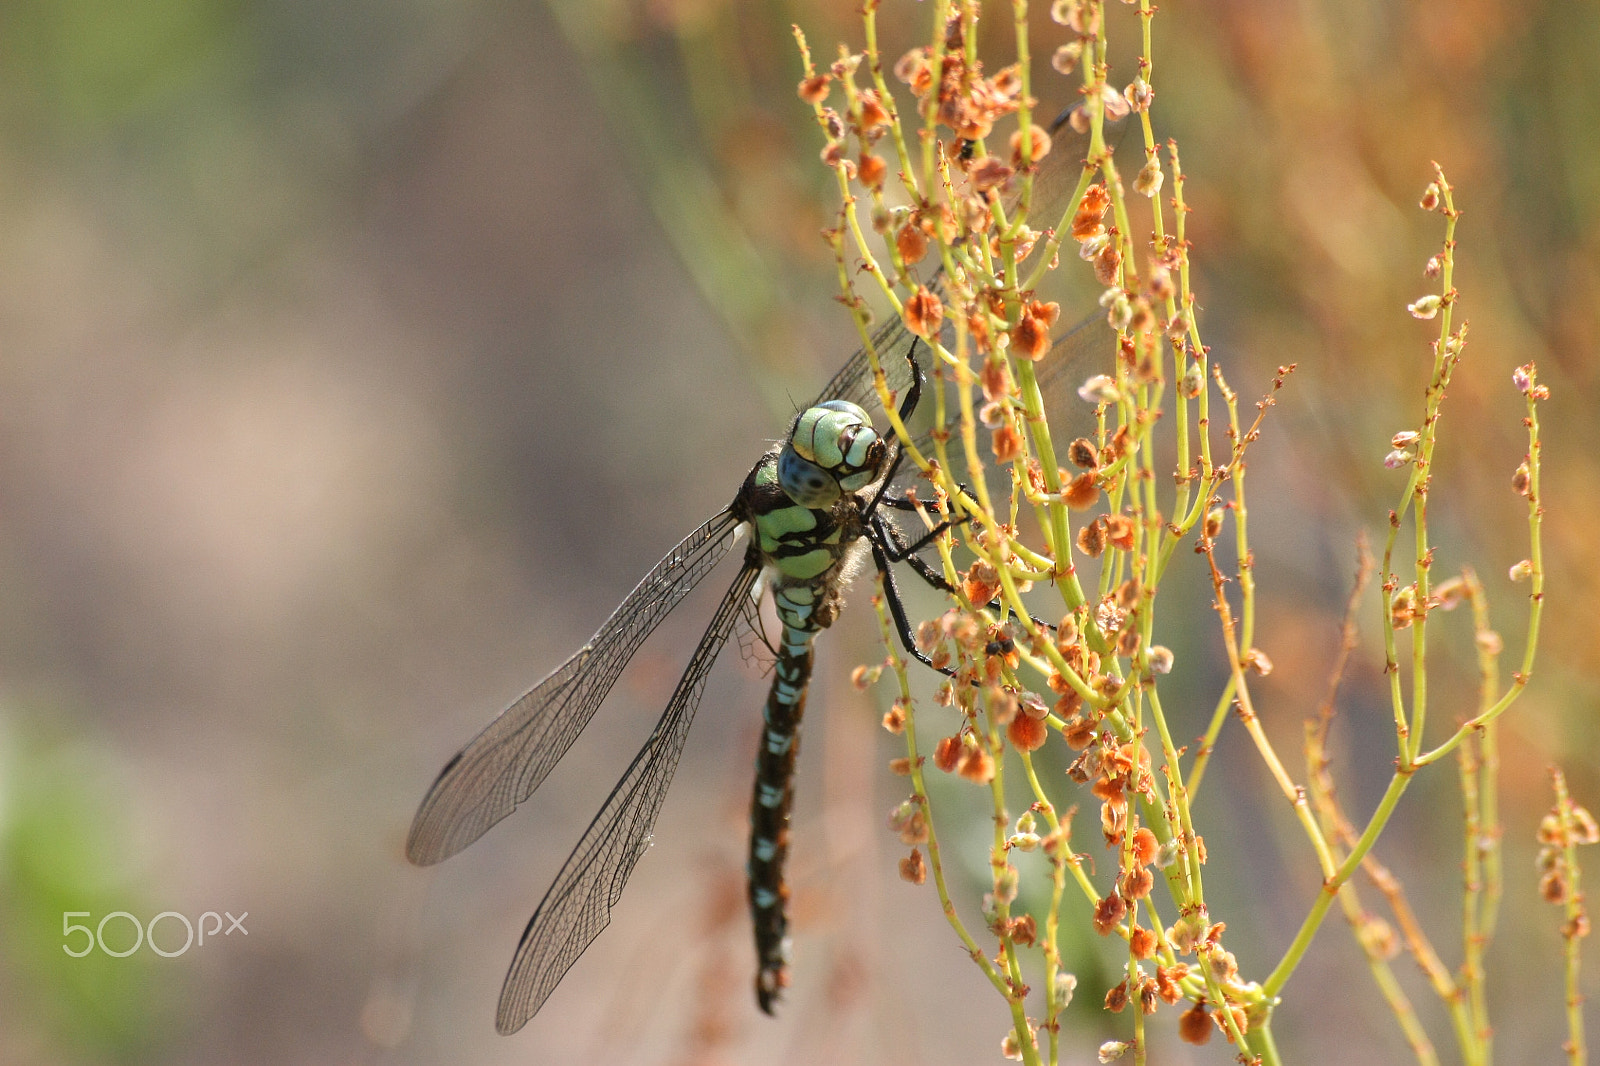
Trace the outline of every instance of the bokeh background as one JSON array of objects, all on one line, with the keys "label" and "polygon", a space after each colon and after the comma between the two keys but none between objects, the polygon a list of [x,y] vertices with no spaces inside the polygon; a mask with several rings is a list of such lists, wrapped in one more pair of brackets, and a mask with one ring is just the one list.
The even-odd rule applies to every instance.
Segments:
[{"label": "bokeh background", "polygon": [[[776,1023],[755,1013],[740,873],[761,667],[748,645],[718,668],[651,851],[606,933],[522,1034],[497,1038],[492,1007],[513,943],[561,860],[650,726],[711,602],[695,597],[642,653],[588,734],[523,812],[437,871],[409,869],[401,849],[413,807],[444,760],[501,706],[579,644],[661,551],[727,500],[752,458],[851,347],[819,230],[831,211],[787,26],[801,21],[821,57],[860,35],[850,3],[155,0],[7,0],[0,19],[0,1055],[5,1063],[973,1062],[997,1058],[1004,1013],[940,919],[932,891],[901,884],[883,816],[900,797],[874,704],[844,682],[850,665],[875,658],[871,620],[851,611],[827,640],[805,745],[796,847],[797,983]],[[1559,760],[1580,802],[1596,805],[1596,366],[1600,189],[1600,9],[1585,2],[1232,2],[1164,5],[1155,26],[1158,129],[1182,144],[1206,337],[1244,395],[1260,393],[1277,363],[1299,363],[1250,468],[1262,646],[1278,664],[1257,702],[1296,775],[1300,724],[1321,694],[1360,530],[1379,538],[1402,481],[1380,464],[1392,433],[1415,422],[1433,328],[1405,315],[1441,226],[1414,206],[1438,159],[1465,207],[1457,281],[1472,339],[1450,399],[1433,502],[1439,573],[1477,566],[1513,663],[1520,654],[1525,591],[1504,576],[1525,551],[1520,505],[1508,482],[1524,451],[1511,367],[1535,359],[1554,394],[1545,411],[1548,609],[1537,679],[1503,731],[1507,900],[1491,963],[1502,1062],[1555,1062],[1560,1038],[1557,912],[1535,899],[1531,838]],[[1317,890],[1309,851],[1237,730],[1227,732],[1207,789],[1208,893],[1248,974],[1271,967]],[[1337,917],[1289,988],[1276,1032],[1293,1062],[1405,1061],[1405,1050]],[[1453,965],[1460,836],[1452,770],[1443,767],[1411,792],[1383,849]],[[246,928],[174,958],[63,955],[62,912],[248,912]],[[1343,799],[1364,815],[1387,777],[1392,752],[1371,624],[1338,729]],[[1201,584],[1174,576],[1166,639],[1180,654],[1166,706],[1196,732],[1215,701],[1219,644]],[[1455,617],[1437,626],[1436,727],[1470,708],[1469,634]],[[974,921],[985,823],[972,816],[957,887]],[[884,11],[889,54],[915,43],[925,5]],[[1104,992],[1102,944],[1071,943],[1086,1001]],[[1449,1032],[1409,962],[1397,964],[1448,1062]],[[1082,1049],[1118,1033],[1088,1010],[1073,1018]],[[1166,1040],[1162,1061],[1225,1062],[1222,1043],[1195,1052]],[[1112,32],[1126,45],[1135,20],[1114,4]],[[1045,104],[1072,99],[1046,71]]]}]

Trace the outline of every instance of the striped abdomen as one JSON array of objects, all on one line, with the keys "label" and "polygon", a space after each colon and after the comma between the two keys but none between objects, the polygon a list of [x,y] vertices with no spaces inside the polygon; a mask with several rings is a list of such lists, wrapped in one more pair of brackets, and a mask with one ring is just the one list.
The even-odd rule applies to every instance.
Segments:
[{"label": "striped abdomen", "polygon": [[799,732],[813,660],[812,641],[838,614],[846,560],[861,539],[860,517],[853,498],[843,497],[827,508],[813,509],[798,505],[778,487],[775,452],[758,464],[748,479],[735,508],[754,525],[751,562],[760,565],[767,577],[782,628],[774,679],[766,702],[762,737],[757,755],[748,865],[749,895],[758,956],[757,997],[761,1008],[769,1014],[787,981],[788,943],[784,862],[787,855]]},{"label": "striped abdomen", "polygon": [[[764,727],[757,756],[748,863],[749,896],[758,957],[757,996],[761,1008],[770,1015],[780,990],[786,985],[789,948],[786,910],[788,891],[782,872],[787,854],[799,733],[813,661],[812,641],[818,629],[796,629],[785,623],[773,680],[764,711]],[[780,615],[785,613],[782,606],[785,595],[812,591],[803,586],[779,590]]]}]

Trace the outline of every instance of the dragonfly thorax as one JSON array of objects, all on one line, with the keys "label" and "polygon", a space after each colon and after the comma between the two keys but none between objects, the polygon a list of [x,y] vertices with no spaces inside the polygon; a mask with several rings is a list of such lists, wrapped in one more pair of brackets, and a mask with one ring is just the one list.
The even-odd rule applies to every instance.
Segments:
[{"label": "dragonfly thorax", "polygon": [[778,458],[778,482],[790,499],[804,507],[821,509],[829,507],[845,493],[858,491],[874,482],[881,474],[889,451],[864,409],[848,400],[832,400],[811,407],[800,414]]}]

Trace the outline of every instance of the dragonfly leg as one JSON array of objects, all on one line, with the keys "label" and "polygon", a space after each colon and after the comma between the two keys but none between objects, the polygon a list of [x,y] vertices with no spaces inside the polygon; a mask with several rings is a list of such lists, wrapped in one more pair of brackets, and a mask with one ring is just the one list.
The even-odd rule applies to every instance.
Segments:
[{"label": "dragonfly leg", "polygon": [[[916,344],[905,355],[911,371],[911,383],[898,411],[902,422],[912,414],[919,402],[923,378],[923,371],[915,356]],[[888,470],[879,483],[879,487],[866,507],[866,512],[871,513],[885,500],[885,496],[897,473],[904,456],[903,449],[897,448]]]},{"label": "dragonfly leg", "polygon": [[[938,591],[953,594],[959,591],[925,560],[915,553],[919,551],[936,536],[950,526],[963,519],[942,523],[914,544],[907,544],[897,528],[879,518],[874,520],[879,529],[875,535],[885,538],[884,555],[895,562],[907,562],[928,585]],[[1056,626],[1039,618],[1030,616],[1032,623],[1052,632],[1056,631]],[[984,609],[999,610],[1005,606],[998,597],[983,605]]]},{"label": "dragonfly leg", "polygon": [[[894,530],[894,537],[885,540],[885,552],[893,563],[916,557],[916,553],[924,549],[940,535],[953,527],[967,521],[966,515],[940,522],[916,541],[908,545],[902,543],[898,530]],[[881,524],[882,518],[873,519]],[[949,591],[948,586],[943,586],[944,590]]]},{"label": "dragonfly leg", "polygon": [[[874,520],[866,537],[870,542],[875,565],[881,574],[884,599],[901,642],[906,651],[923,664],[949,677],[955,677],[955,672],[949,668],[936,665],[931,658],[917,646],[895,578],[886,545],[888,541],[881,520]],[[923,574],[925,578],[934,573],[929,569],[929,574]]]}]

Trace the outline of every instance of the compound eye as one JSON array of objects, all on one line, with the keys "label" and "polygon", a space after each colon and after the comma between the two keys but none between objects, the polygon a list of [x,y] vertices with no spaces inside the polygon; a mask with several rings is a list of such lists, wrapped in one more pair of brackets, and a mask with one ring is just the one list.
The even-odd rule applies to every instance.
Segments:
[{"label": "compound eye", "polygon": [[824,469],[800,455],[792,445],[786,445],[780,453],[778,464],[778,479],[780,487],[797,505],[820,510],[831,505],[842,495],[838,481]]}]

